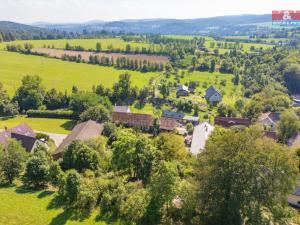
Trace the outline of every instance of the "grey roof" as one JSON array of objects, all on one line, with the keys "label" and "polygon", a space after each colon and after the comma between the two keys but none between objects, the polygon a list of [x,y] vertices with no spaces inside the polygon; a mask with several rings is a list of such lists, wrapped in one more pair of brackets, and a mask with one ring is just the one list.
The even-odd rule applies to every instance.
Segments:
[{"label": "grey roof", "polygon": [[124,112],[127,113],[125,112],[130,113],[131,112],[129,106],[115,106],[114,105],[113,112]]},{"label": "grey roof", "polygon": [[199,121],[199,117],[191,116],[186,116],[182,119],[185,120],[194,122],[198,122]]},{"label": "grey roof", "polygon": [[217,93],[221,96],[223,95],[216,89],[214,85],[212,85],[206,90],[205,99],[208,99],[216,93]]},{"label": "grey roof", "polygon": [[185,116],[186,115],[182,112],[177,112],[166,110],[164,110],[162,114],[163,117],[171,118],[179,120],[183,119]]},{"label": "grey roof", "polygon": [[179,85],[177,89],[177,91],[185,91],[189,92],[189,88],[187,86],[183,85]]},{"label": "grey roof", "polygon": [[76,125],[69,135],[67,136],[59,146],[54,154],[55,158],[59,158],[62,154],[65,149],[72,141],[77,140],[87,140],[101,135],[103,130],[103,125],[91,120],[88,121],[77,125]]},{"label": "grey roof", "polygon": [[30,126],[25,123],[24,123],[10,129],[6,129],[2,132],[0,134],[0,144],[1,144],[5,147],[3,148],[7,148],[9,143],[9,138],[13,138],[19,140],[17,141],[21,141],[22,146],[28,151],[30,152],[32,149],[36,140],[36,136],[34,132],[31,128]]},{"label": "grey roof", "polygon": [[206,122],[200,124],[199,125],[194,127],[193,137],[192,139],[191,150],[190,148],[191,153],[196,155],[197,154],[201,153],[204,149],[206,144],[206,142],[209,136],[214,129],[214,127],[208,123]]}]

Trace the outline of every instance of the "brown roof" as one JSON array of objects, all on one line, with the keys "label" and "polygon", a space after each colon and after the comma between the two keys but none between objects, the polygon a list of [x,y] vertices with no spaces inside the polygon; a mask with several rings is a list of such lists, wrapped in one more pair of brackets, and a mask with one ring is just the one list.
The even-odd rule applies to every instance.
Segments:
[{"label": "brown roof", "polygon": [[21,141],[22,145],[26,150],[30,152],[32,149],[36,140],[36,136],[34,132],[31,128],[30,126],[25,123],[24,123],[10,129],[7,129],[0,133],[0,144],[2,144],[6,149],[8,146],[8,139],[11,138],[18,139],[16,140]]},{"label": "brown roof", "polygon": [[136,126],[145,128],[149,129],[152,126],[154,119],[152,115],[135,113],[114,112],[113,112],[112,115],[112,121],[117,124],[121,124],[131,126]]},{"label": "brown roof", "polygon": [[11,136],[11,138],[13,138],[21,142],[22,146],[26,149],[26,151],[30,153],[33,149],[37,140],[36,138],[29,136],[21,135],[23,134],[12,133]]},{"label": "brown roof", "polygon": [[77,125],[76,125],[72,131],[63,141],[59,146],[56,151],[53,155],[54,158],[57,159],[62,156],[63,153],[65,149],[72,141],[77,140],[87,140],[101,135],[103,130],[103,125],[91,120],[88,121]]},{"label": "brown roof", "polygon": [[251,124],[251,120],[247,118],[239,118],[223,117],[216,117],[215,120],[215,125],[217,125],[221,126],[225,128],[228,128],[234,126],[241,125],[246,126],[250,126]]},{"label": "brown roof", "polygon": [[163,117],[159,119],[160,129],[169,131],[173,131],[175,129],[176,125],[176,119],[169,118]]}]

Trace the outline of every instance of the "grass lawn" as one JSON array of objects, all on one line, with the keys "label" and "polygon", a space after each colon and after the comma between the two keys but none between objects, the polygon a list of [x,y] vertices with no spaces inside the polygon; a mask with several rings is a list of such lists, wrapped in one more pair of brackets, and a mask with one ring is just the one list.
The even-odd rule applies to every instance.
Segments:
[{"label": "grass lawn", "polygon": [[[188,97],[187,98],[194,101],[197,101],[205,103],[205,100],[201,97],[205,95],[206,88],[207,89],[210,85],[214,85],[223,95],[223,99],[222,102],[232,105],[234,104],[237,99],[242,98],[241,89],[241,85],[237,86],[234,85],[232,81],[234,75],[230,74],[224,74],[216,72],[213,73],[196,71],[190,74],[186,74],[185,77],[180,79],[180,84],[185,84],[189,82],[190,81],[198,81],[199,83],[199,87],[197,87],[195,94]],[[222,79],[226,81],[226,85],[225,86],[221,85],[221,84]],[[170,81],[174,82],[175,81],[173,75],[170,79]],[[175,89],[172,93],[173,97],[175,97],[176,96]]]},{"label": "grass lawn", "polygon": [[[102,84],[106,87],[111,87],[116,81],[117,83],[120,74],[126,72],[125,70],[118,70],[111,67],[106,67],[86,64],[82,63],[66,62],[58,59],[54,59],[38,56],[26,55],[4,51],[0,51],[0,80],[3,84],[5,89],[7,89],[10,95],[13,95],[17,88],[20,86],[22,77],[26,75],[38,75],[43,79],[43,84],[47,89],[54,88],[63,91],[67,90],[70,93],[72,86],[75,85],[80,89],[87,90],[91,90],[93,85]],[[143,73],[135,71],[127,71],[131,74],[133,86],[134,85],[141,87],[148,84],[151,77],[158,76],[158,73]]]},{"label": "grass lawn", "polygon": [[0,187],[0,225],[93,225],[95,224],[100,225],[113,224],[117,224],[121,225],[121,222],[109,222],[107,223],[97,217],[97,211],[89,218],[81,220],[75,220],[71,213],[67,212],[64,212],[62,208],[58,207],[55,203],[54,198],[56,194],[54,192],[46,191],[27,191],[19,187]]},{"label": "grass lawn", "polygon": [[115,48],[119,48],[123,50],[125,50],[127,44],[130,44],[133,49],[137,47],[141,48],[144,47],[148,49],[150,45],[151,44],[144,43],[126,42],[124,41],[120,38],[106,38],[102,39],[71,39],[49,40],[19,40],[11,42],[5,42],[1,44],[0,43],[0,47],[4,48],[7,44],[10,45],[14,45],[18,44],[22,45],[25,43],[31,43],[36,48],[40,48],[44,46],[44,45],[52,47],[54,45],[55,48],[65,48],[66,43],[68,43],[72,46],[79,45],[83,47],[88,50],[89,49],[94,49],[94,51],[96,47],[96,43],[101,43],[102,50],[107,50],[108,46],[111,45]]},{"label": "grass lawn", "polygon": [[63,134],[68,134],[75,124],[75,122],[70,120],[64,119],[57,119],[37,118],[29,118],[25,116],[16,116],[18,117],[7,119],[0,119],[0,129],[4,129],[6,127],[10,128],[18,125],[22,123],[26,123],[33,129],[39,131],[54,133]]}]

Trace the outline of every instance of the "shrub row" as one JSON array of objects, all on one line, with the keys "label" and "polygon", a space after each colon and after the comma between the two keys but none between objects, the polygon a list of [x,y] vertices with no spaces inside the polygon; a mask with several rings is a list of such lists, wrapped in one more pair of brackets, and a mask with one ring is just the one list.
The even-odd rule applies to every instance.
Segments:
[{"label": "shrub row", "polygon": [[51,118],[68,119],[73,119],[74,117],[73,111],[61,110],[29,110],[27,111],[27,115],[28,117],[37,118]]}]

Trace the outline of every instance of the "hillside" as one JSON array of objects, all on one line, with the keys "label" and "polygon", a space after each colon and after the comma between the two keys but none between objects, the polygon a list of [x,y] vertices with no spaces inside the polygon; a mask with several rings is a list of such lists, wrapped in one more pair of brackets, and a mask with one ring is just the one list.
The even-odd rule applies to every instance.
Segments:
[{"label": "hillside", "polygon": [[168,34],[185,34],[194,35],[207,34],[224,35],[235,34],[236,32],[246,34],[256,27],[254,24],[258,24],[271,22],[271,15],[267,14],[265,15],[247,15],[225,16],[214,17],[210,18],[188,19],[153,19],[131,20],[111,21],[113,22],[94,21],[78,24],[69,24],[34,23],[34,25],[44,28],[53,29],[57,29],[66,31],[79,32],[88,31],[88,32],[104,30],[118,32],[123,31],[134,33]]}]

